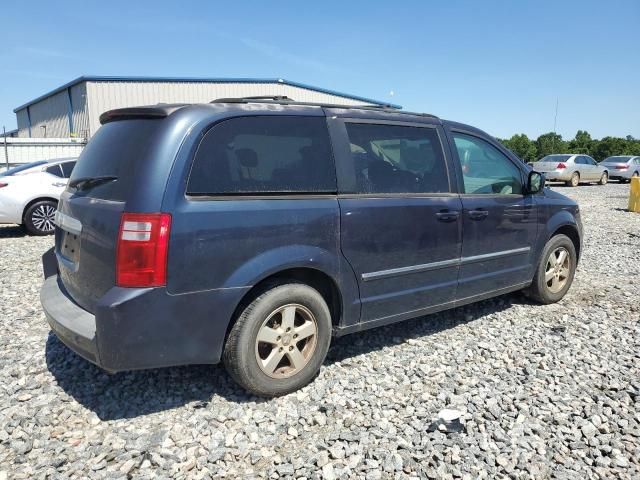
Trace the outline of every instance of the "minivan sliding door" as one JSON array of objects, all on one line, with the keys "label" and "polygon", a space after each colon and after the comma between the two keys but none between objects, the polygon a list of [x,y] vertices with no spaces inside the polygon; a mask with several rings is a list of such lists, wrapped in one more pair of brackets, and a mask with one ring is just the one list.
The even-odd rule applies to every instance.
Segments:
[{"label": "minivan sliding door", "polygon": [[353,269],[360,289],[361,322],[387,323],[428,312],[435,307],[452,302],[455,297],[461,248],[461,203],[458,195],[452,192],[447,155],[443,147],[444,137],[440,127],[436,124],[396,122],[350,118],[329,117],[338,174],[342,253]]}]

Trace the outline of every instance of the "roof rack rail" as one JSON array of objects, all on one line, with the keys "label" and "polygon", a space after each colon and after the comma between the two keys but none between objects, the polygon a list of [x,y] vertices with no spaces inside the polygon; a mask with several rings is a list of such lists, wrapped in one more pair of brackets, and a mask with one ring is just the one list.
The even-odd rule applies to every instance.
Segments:
[{"label": "roof rack rail", "polygon": [[439,119],[436,115],[431,114],[405,111],[391,104],[363,105],[354,105],[334,104],[318,102],[302,102],[296,101],[287,96],[276,95],[272,96],[257,96],[241,97],[221,98],[213,100],[209,103],[256,103],[275,104],[299,106],[312,106],[324,108],[356,109],[381,111],[389,113],[394,113],[424,117]]},{"label": "roof rack rail", "polygon": [[294,100],[285,95],[274,95],[272,96],[266,95],[264,96],[256,96],[238,97],[234,97],[215,99],[209,103],[246,103],[251,102],[268,100],[276,102],[292,102]]},{"label": "roof rack rail", "polygon": [[379,111],[439,119],[436,115],[424,113],[405,111],[391,104],[365,105],[356,105],[334,104],[318,102],[298,102],[286,96],[281,96],[275,95],[273,96],[261,96],[241,97],[221,98],[213,100],[209,103],[257,103],[294,105],[301,106],[314,106],[324,108],[357,109],[366,110],[372,110]]}]

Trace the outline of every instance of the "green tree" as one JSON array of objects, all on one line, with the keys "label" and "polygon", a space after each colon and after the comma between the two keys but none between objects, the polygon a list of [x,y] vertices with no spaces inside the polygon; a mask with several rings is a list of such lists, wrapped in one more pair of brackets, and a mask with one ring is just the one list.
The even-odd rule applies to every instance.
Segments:
[{"label": "green tree", "polygon": [[578,130],[573,140],[568,142],[568,148],[571,153],[580,153],[588,155],[592,155],[592,151],[594,146],[594,141],[589,133],[585,131]]},{"label": "green tree", "polygon": [[538,158],[540,158],[550,154],[559,153],[568,153],[568,144],[563,140],[561,135],[551,132],[539,136],[535,142]]},{"label": "green tree", "polygon": [[629,142],[625,139],[617,137],[612,137],[608,136],[603,138],[595,144],[592,155],[597,161],[601,161],[610,156],[619,155],[624,155],[627,150],[629,149],[627,145]]},{"label": "green tree", "polygon": [[515,134],[510,139],[501,141],[504,145],[526,162],[533,162],[537,160],[537,149],[535,143],[528,138],[526,134]]}]

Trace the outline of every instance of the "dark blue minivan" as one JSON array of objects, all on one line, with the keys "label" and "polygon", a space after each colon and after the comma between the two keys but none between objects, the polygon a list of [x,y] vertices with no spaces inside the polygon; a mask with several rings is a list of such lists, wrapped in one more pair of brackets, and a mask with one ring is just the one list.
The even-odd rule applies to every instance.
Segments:
[{"label": "dark blue minivan", "polygon": [[332,338],[423,315],[521,289],[541,304],[560,301],[571,285],[581,249],[582,231],[577,203],[544,187],[544,179],[483,131],[428,115],[385,108],[308,104],[276,97],[220,100],[201,105],[161,105],[113,110],[101,115],[101,127],[81,155],[56,213],[55,267],[47,276],[41,291],[42,304],[52,330],[72,350],[110,372],[168,366],[224,362],[231,376],[249,391],[265,396],[285,394],[306,385],[318,373]]}]

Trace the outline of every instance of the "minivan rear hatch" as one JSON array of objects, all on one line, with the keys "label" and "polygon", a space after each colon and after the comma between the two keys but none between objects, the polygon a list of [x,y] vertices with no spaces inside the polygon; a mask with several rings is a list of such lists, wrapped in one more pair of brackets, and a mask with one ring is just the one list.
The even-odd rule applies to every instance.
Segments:
[{"label": "minivan rear hatch", "polygon": [[55,248],[61,280],[71,297],[86,310],[93,312],[98,301],[115,283],[116,247],[122,213],[137,189],[137,184],[144,181],[144,164],[149,161],[155,138],[159,132],[163,120],[138,118],[110,121],[102,126],[84,149],[70,178],[69,185],[60,198],[56,220]]}]

